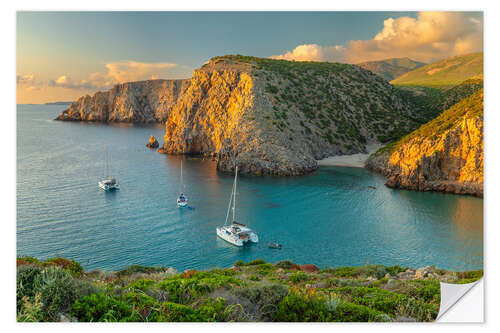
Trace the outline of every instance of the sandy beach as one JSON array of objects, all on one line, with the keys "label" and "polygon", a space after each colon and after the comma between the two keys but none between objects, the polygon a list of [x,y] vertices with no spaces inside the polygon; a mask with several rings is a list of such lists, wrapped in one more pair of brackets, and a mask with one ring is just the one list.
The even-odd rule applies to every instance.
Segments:
[{"label": "sandy beach", "polygon": [[379,144],[369,144],[367,146],[368,154],[360,154],[362,153],[357,154],[347,155],[331,156],[321,160],[317,161],[320,166],[339,166],[354,167],[358,167],[363,168],[366,161],[370,154],[375,152],[383,146]]}]

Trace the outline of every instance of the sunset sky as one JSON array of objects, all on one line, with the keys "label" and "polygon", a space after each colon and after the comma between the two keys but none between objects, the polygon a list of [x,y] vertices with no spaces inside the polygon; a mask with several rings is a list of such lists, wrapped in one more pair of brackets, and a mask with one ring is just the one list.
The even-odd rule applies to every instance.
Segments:
[{"label": "sunset sky", "polygon": [[189,78],[193,70],[212,57],[227,54],[239,54],[293,60],[331,61],[353,63],[397,57],[407,57],[420,61],[429,62],[450,56],[483,51],[483,17],[481,13],[459,12],[297,12],[282,13],[278,12],[193,12],[55,12],[17,12],[17,103],[39,103],[74,100],[83,95],[111,88],[115,83],[156,78]]}]

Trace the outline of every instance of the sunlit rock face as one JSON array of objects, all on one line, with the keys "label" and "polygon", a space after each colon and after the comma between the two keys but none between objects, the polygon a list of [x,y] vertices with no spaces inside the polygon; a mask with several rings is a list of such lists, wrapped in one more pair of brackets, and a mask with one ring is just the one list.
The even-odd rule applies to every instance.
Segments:
[{"label": "sunlit rock face", "polygon": [[[316,72],[297,64],[297,68],[270,69],[255,62],[223,57],[213,59],[195,72],[189,86],[170,113],[166,123],[165,143],[160,152],[172,154],[197,154],[216,157],[219,171],[232,171],[237,164],[241,173],[259,175],[302,175],[318,168],[317,160],[328,156],[366,152],[366,143],[379,142],[383,133],[396,129],[408,132],[412,125],[408,116],[409,110],[406,104],[394,94],[390,85],[371,73],[356,66],[341,65]],[[391,118],[383,126],[377,127],[376,122],[383,117]]]},{"label": "sunlit rock face", "polygon": [[179,98],[189,85],[190,80],[150,80],[148,81],[130,82],[117,85],[108,91],[95,93],[93,96],[87,95],[80,98],[75,102],[56,119],[58,120],[86,121],[107,122],[127,122],[142,123],[165,122],[170,111],[176,103]]},{"label": "sunlit rock face", "polygon": [[387,185],[391,187],[423,191],[433,190],[461,194],[483,195],[483,91],[480,90],[446,111],[440,116],[409,135],[390,149],[383,150],[371,156],[367,162],[367,167],[379,172],[388,177]]}]

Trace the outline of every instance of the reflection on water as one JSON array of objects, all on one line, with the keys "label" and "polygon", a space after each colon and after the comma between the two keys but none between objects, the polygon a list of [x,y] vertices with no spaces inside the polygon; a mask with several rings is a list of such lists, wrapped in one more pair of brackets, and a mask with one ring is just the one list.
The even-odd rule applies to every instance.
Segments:
[{"label": "reflection on water", "polygon": [[[73,258],[93,268],[117,269],[131,264],[172,266],[180,270],[192,268],[228,267],[238,260],[248,261],[259,258],[272,262],[289,259],[302,264],[311,263],[320,266],[349,266],[373,263],[418,267],[429,265],[455,270],[478,269],[483,265],[482,224],[482,199],[462,196],[394,190],[384,186],[384,179],[364,169],[325,167],[314,173],[300,177],[261,177],[241,176],[238,189],[237,219],[259,232],[260,243],[241,248],[235,247],[217,238],[214,229],[224,223],[233,181],[233,175],[217,172],[214,161],[188,157],[162,155],[144,146],[151,134],[161,139],[164,126],[139,126],[128,124],[106,125],[48,121],[57,115],[62,108],[46,106],[20,106],[18,110],[17,185],[17,254],[45,258],[57,255]],[[97,183],[103,175],[104,145],[109,146],[111,171],[121,183],[120,191],[109,193],[98,190]],[[180,187],[180,163],[183,159],[183,188],[194,210],[176,208],[176,200]],[[270,250],[267,245],[270,241],[284,244],[281,251]]]}]

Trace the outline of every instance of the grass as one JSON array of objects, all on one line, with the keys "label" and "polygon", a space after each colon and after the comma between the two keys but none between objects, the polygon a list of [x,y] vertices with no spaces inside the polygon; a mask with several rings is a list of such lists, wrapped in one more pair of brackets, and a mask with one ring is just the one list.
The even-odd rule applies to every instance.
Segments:
[{"label": "grass", "polygon": [[474,77],[483,74],[483,52],[454,57],[443,60],[421,67],[406,74],[392,81],[391,84],[402,86],[422,86],[434,88],[439,88],[457,85],[466,80]]},{"label": "grass", "polygon": [[317,273],[308,273],[289,260],[280,261],[274,265],[259,259],[248,262],[238,262],[231,268],[218,268],[206,271],[189,270],[179,274],[161,267],[130,266],[117,272],[85,272],[75,275],[66,263],[70,261],[52,260],[53,265],[44,265],[34,258],[18,258],[17,281],[17,321],[58,321],[61,314],[73,320],[88,322],[148,322],[181,321],[205,322],[218,321],[326,321],[330,322],[377,321],[398,321],[401,317],[422,321],[433,321],[438,312],[440,299],[439,281],[466,283],[480,279],[483,270],[464,272],[453,272],[433,268],[433,277],[422,280],[399,278],[398,274],[408,269],[397,266],[369,265],[358,267],[325,268]]}]

